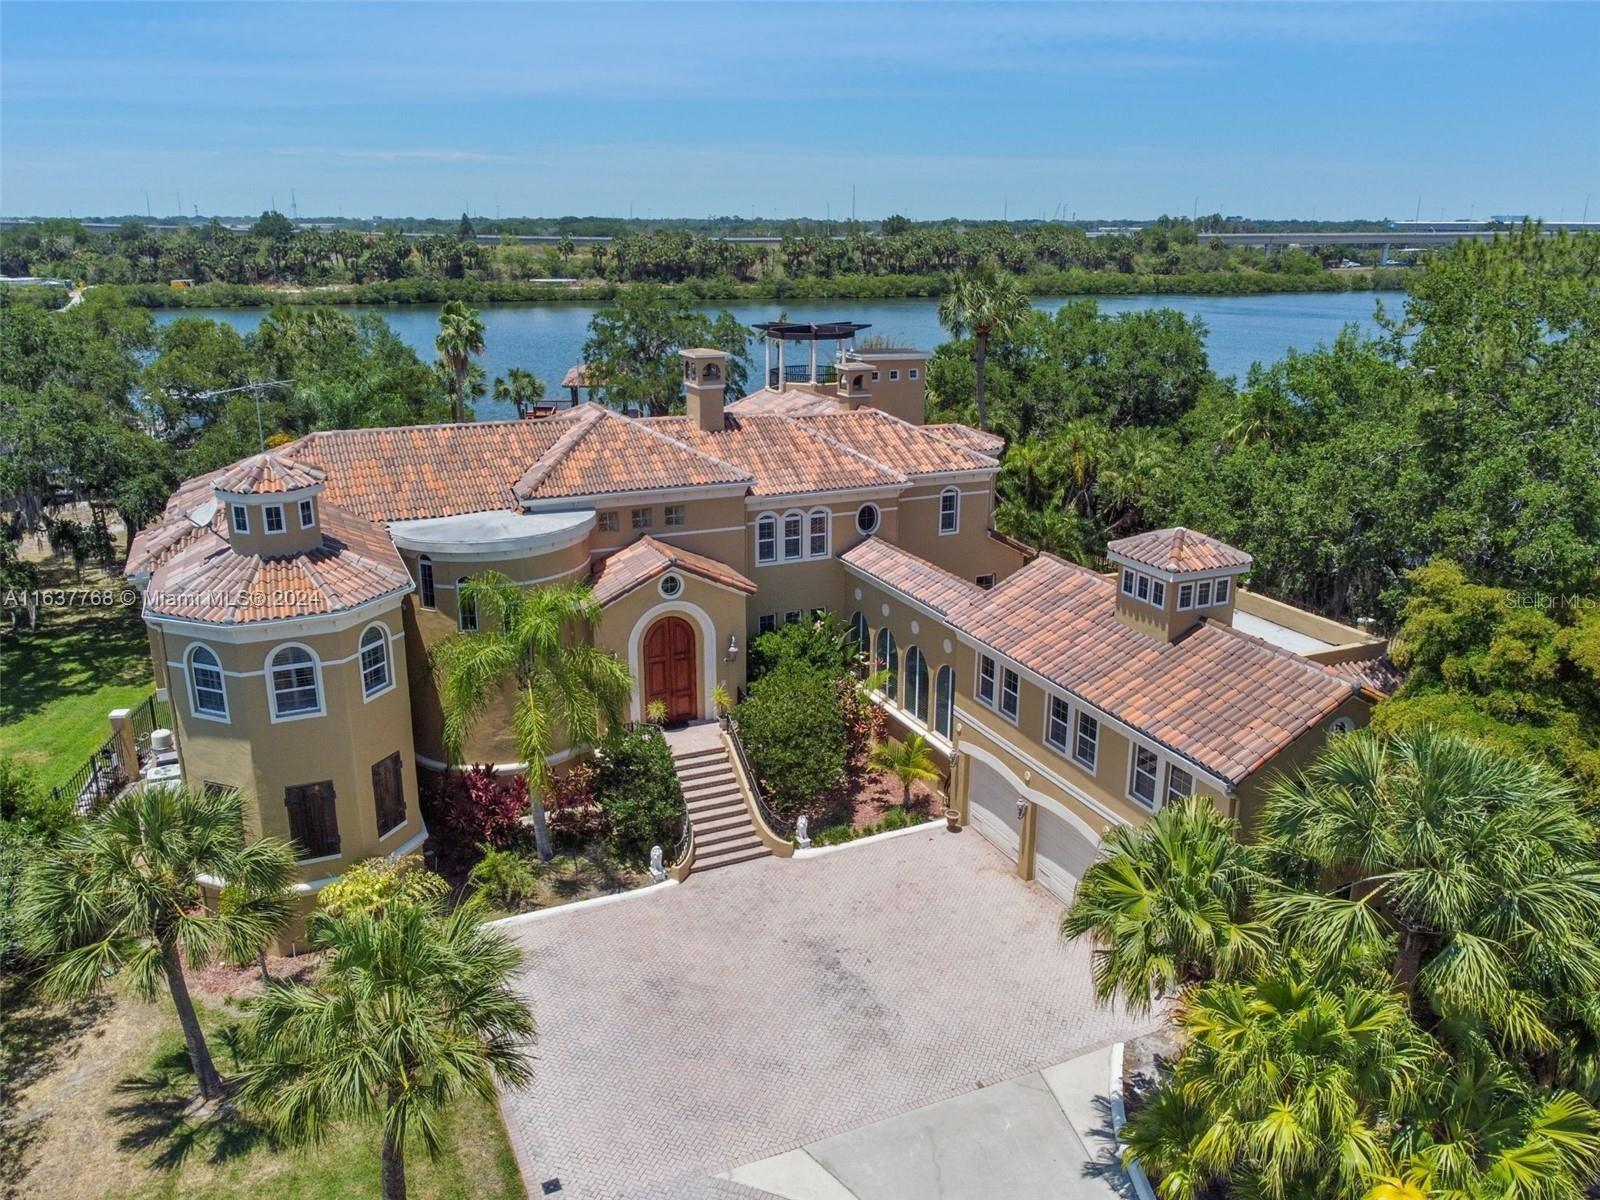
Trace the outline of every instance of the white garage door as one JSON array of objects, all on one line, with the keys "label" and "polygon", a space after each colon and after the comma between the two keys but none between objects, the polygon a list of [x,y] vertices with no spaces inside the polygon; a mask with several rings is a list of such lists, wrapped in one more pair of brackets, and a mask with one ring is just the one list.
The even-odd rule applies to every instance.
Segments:
[{"label": "white garage door", "polygon": [[1078,880],[1095,859],[1097,847],[1076,827],[1063,818],[1041,806],[1036,818],[1034,871],[1036,880],[1064,902],[1070,903]]},{"label": "white garage door", "polygon": [[1016,816],[1017,790],[1005,777],[982,761],[969,757],[969,819],[973,827],[1014,861],[1018,855],[1020,823]]}]

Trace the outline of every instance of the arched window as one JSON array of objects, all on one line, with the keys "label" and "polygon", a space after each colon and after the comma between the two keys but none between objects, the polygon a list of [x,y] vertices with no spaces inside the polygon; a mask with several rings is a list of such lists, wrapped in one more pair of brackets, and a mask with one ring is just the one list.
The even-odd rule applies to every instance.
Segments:
[{"label": "arched window", "polygon": [[466,585],[470,582],[466,576],[456,580],[456,589],[459,629],[466,632],[477,631],[478,623],[476,599],[469,591]]},{"label": "arched window", "polygon": [[192,711],[195,715],[228,720],[228,709],[224,678],[218,659],[208,647],[198,644],[190,650],[188,671]]},{"label": "arched window", "polygon": [[756,557],[758,563],[771,563],[776,561],[776,540],[777,518],[774,513],[763,513],[757,518]]},{"label": "arched window", "polygon": [[855,673],[858,678],[866,673],[866,657],[870,648],[870,634],[867,620],[862,612],[856,610],[850,618],[850,641],[852,654],[856,662]]},{"label": "arched window", "polygon": [[808,530],[807,557],[812,558],[828,557],[829,549],[830,513],[827,509],[818,508],[811,511],[808,515]]},{"label": "arched window", "polygon": [[799,511],[792,511],[785,514],[783,522],[783,557],[786,562],[802,558],[804,553],[803,531],[805,518]]},{"label": "arched window", "polygon": [[269,668],[269,681],[274,719],[320,713],[322,709],[317,659],[306,648],[292,645],[281,648],[271,658]]},{"label": "arched window", "polygon": [[941,492],[939,503],[939,531],[941,535],[957,533],[959,526],[959,514],[960,492],[956,487],[948,487]]},{"label": "arched window", "polygon": [[424,609],[435,609],[435,592],[433,566],[428,556],[421,556],[418,561],[420,604]]},{"label": "arched window", "polygon": [[929,675],[925,658],[918,647],[912,646],[906,652],[905,665],[904,707],[925,724],[929,714]]},{"label": "arched window", "polygon": [[363,695],[369,698],[387,690],[391,683],[389,648],[387,632],[382,625],[372,625],[364,632],[360,640],[360,661]]},{"label": "arched window", "polygon": [[946,738],[951,737],[953,726],[954,679],[953,668],[947,665],[940,668],[935,677],[934,722],[935,731]]},{"label": "arched window", "polygon": [[894,700],[898,694],[899,652],[890,629],[886,626],[878,631],[873,667],[874,672],[887,672],[881,686],[883,694],[890,700]]}]

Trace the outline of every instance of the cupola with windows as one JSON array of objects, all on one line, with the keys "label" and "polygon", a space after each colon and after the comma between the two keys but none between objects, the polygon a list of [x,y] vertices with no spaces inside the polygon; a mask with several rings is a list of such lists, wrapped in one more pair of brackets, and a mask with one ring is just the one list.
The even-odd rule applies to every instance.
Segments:
[{"label": "cupola with windows", "polygon": [[324,486],[324,473],[319,469],[300,464],[269,451],[248,458],[223,471],[213,480],[212,491],[224,511],[230,544],[238,553],[266,558],[290,556],[317,548],[321,543],[319,498]]},{"label": "cupola with windows", "polygon": [[1116,573],[1116,614],[1124,623],[1152,637],[1172,642],[1204,618],[1231,625],[1238,578],[1249,572],[1252,561],[1248,554],[1216,539],[1181,526],[1147,532],[1109,542],[1106,553]]}]

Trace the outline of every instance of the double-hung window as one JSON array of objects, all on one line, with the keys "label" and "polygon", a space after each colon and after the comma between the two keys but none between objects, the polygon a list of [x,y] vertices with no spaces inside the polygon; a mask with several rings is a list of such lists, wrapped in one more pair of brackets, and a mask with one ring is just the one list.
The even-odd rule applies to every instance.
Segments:
[{"label": "double-hung window", "polygon": [[270,505],[264,507],[264,526],[267,533],[275,534],[284,532],[285,526],[283,509],[281,505]]},{"label": "double-hung window", "polygon": [[826,557],[828,553],[828,528],[829,514],[824,510],[810,512],[808,519],[808,556],[814,558]]},{"label": "double-hung window", "polygon": [[1194,592],[1194,585],[1190,583],[1179,584],[1178,595],[1178,610],[1187,610],[1193,608]]},{"label": "double-hung window", "polygon": [[316,713],[322,711],[316,659],[306,650],[296,645],[278,650],[271,660],[270,670],[274,715],[278,718],[294,715]]},{"label": "double-hung window", "polygon": [[980,656],[977,685],[977,697],[981,702],[990,707],[994,706],[996,695],[996,665],[993,659],[987,656]]},{"label": "double-hung window", "polygon": [[619,515],[615,510],[599,512],[597,519],[597,528],[600,533],[614,533],[619,531]]},{"label": "double-hung window", "polygon": [[772,633],[777,627],[777,618],[776,614],[761,614],[758,618],[758,634]]},{"label": "double-hung window", "polygon": [[244,505],[235,504],[230,507],[231,524],[233,532],[246,535],[249,531],[248,512]]},{"label": "double-hung window", "polygon": [[786,561],[800,559],[803,551],[803,521],[800,513],[789,513],[784,518],[784,532],[783,556]]},{"label": "double-hung window", "polygon": [[1134,595],[1134,588],[1135,572],[1128,568],[1124,568],[1122,572],[1121,587],[1122,592],[1127,595]]},{"label": "double-hung window", "polygon": [[457,580],[458,628],[466,632],[475,632],[478,627],[476,600],[467,589],[468,579],[462,578]]},{"label": "double-hung window", "polygon": [[1150,591],[1151,578],[1143,574],[1136,574],[1136,595],[1139,600],[1148,602]]},{"label": "double-hung window", "polygon": [[371,697],[388,688],[390,683],[390,669],[387,637],[382,629],[373,625],[363,633],[359,644],[361,676],[364,697]]},{"label": "double-hung window", "polygon": [[1226,578],[1215,580],[1215,587],[1214,602],[1218,605],[1223,605],[1227,603],[1229,591],[1229,580]]},{"label": "double-hung window", "polygon": [[777,524],[776,517],[771,514],[761,515],[757,522],[756,553],[757,563],[771,563],[776,561],[776,532]]},{"label": "double-hung window", "polygon": [[1049,700],[1046,729],[1046,742],[1064,753],[1068,752],[1070,731],[1070,709],[1068,703],[1061,698],[1052,695]]},{"label": "double-hung window", "polygon": [[647,530],[653,527],[653,510],[649,508],[636,508],[631,511],[631,526],[633,530]]},{"label": "double-hung window", "polygon": [[420,604],[424,609],[432,609],[436,608],[435,597],[435,588],[433,566],[429,557],[421,556],[418,565]]},{"label": "double-hung window", "polygon": [[226,693],[223,674],[218,659],[208,647],[196,646],[191,653],[189,663],[192,707],[196,714],[216,717],[226,720],[228,716]]},{"label": "double-hung window", "polygon": [[1096,718],[1080,711],[1078,715],[1074,753],[1075,760],[1092,774],[1096,767],[1098,743],[1098,722]]},{"label": "double-hung window", "polygon": [[667,505],[664,510],[664,526],[671,528],[683,527],[686,522],[686,508],[684,504]]},{"label": "double-hung window", "polygon": [[1153,580],[1151,586],[1151,592],[1150,601],[1152,605],[1158,608],[1163,608],[1165,599],[1165,583],[1159,580]]},{"label": "double-hung window", "polygon": [[1003,670],[999,709],[1003,715],[1014,721],[1018,717],[1020,694],[1020,681],[1017,672],[1007,668]]},{"label": "double-hung window", "polygon": [[941,491],[939,513],[939,534],[953,534],[958,531],[959,519],[959,491],[952,487]]},{"label": "double-hung window", "polygon": [[1212,582],[1208,580],[1197,583],[1197,590],[1196,607],[1201,608],[1209,607],[1212,602]]},{"label": "double-hung window", "polygon": [[315,522],[314,502],[309,499],[299,501],[298,509],[301,528],[311,528]]},{"label": "double-hung window", "polygon": [[1158,759],[1155,753],[1141,746],[1134,745],[1130,784],[1130,791],[1133,797],[1148,807],[1154,807],[1156,798]]},{"label": "double-hung window", "polygon": [[1170,802],[1193,795],[1194,787],[1193,777],[1191,773],[1173,764],[1168,764],[1166,800]]}]

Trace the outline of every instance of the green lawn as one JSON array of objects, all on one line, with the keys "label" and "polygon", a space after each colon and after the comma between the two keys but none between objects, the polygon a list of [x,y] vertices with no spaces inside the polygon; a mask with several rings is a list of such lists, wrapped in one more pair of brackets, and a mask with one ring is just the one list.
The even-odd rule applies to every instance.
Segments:
[{"label": "green lawn", "polygon": [[[12,755],[33,767],[46,788],[63,783],[111,735],[107,715],[114,708],[132,706],[155,690],[146,631],[136,604],[117,606],[40,609],[37,628],[28,630],[24,615],[17,631],[0,633],[0,755]],[[122,588],[120,582],[87,568],[81,585],[73,580],[70,568],[41,563],[41,587]]]}]

